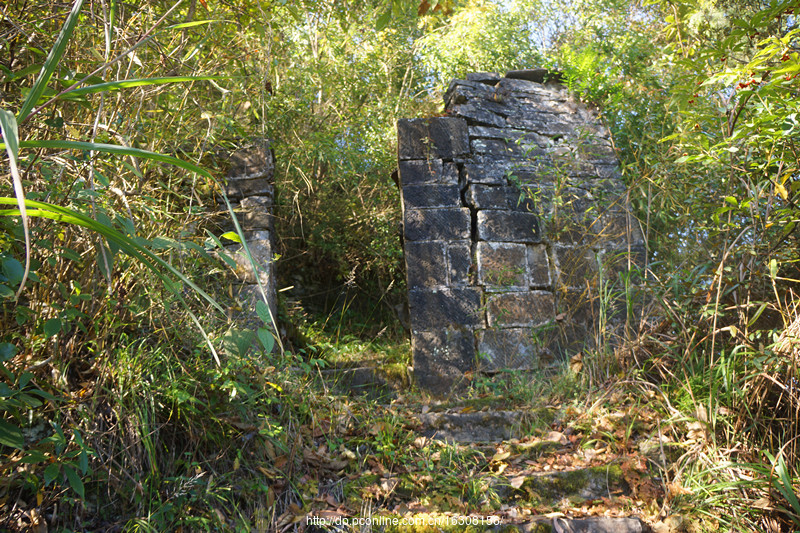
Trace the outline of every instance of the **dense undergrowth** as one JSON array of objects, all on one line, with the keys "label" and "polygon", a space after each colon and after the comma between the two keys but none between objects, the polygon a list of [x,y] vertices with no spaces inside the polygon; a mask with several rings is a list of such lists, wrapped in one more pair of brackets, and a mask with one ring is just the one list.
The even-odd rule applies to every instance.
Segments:
[{"label": "dense undergrowth", "polygon": [[[0,481],[0,530],[72,531],[292,530],[309,510],[337,506],[319,499],[324,491],[350,510],[391,501],[396,474],[418,476],[455,511],[496,508],[483,483],[496,472],[485,452],[416,442],[408,416],[415,408],[445,408],[411,387],[393,403],[349,397],[321,379],[323,370],[368,361],[407,378],[410,349],[399,321],[404,291],[397,194],[392,181],[394,119],[438,112],[437,86],[470,70],[505,70],[540,62],[563,70],[574,94],[603,108],[650,248],[648,287],[652,309],[618,350],[584,354],[554,376],[476,376],[458,409],[509,407],[557,413],[530,421],[529,433],[569,427],[617,454],[634,453],[632,431],[662,431],[679,447],[673,465],[662,464],[652,517],[681,512],[695,519],[698,530],[791,531],[800,525],[798,494],[797,290],[798,86],[797,2],[628,2],[620,0],[485,2],[334,2],[90,1],[69,3],[15,0],[0,5],[1,120],[4,145],[0,247]],[[284,347],[273,351],[273,321],[261,311],[264,330],[257,340],[234,325],[242,304],[230,295],[235,279],[219,252],[219,187],[227,153],[250,137],[270,137],[276,154],[277,219]],[[20,216],[20,188],[27,199],[27,217]],[[491,39],[466,39],[489,29]]]}]

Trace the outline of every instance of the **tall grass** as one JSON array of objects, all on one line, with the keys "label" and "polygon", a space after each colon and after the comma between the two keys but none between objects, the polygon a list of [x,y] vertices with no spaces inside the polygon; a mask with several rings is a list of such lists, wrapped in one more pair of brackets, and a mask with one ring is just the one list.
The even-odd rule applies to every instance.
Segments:
[{"label": "tall grass", "polygon": [[[7,97],[0,112],[0,126],[14,193],[0,187],[0,225],[5,230],[0,241],[0,294],[2,306],[0,398],[0,474],[7,482],[0,491],[3,529],[51,526],[81,530],[128,527],[160,530],[225,528],[228,523],[212,510],[215,500],[233,508],[228,477],[218,478],[209,459],[233,437],[255,433],[256,449],[276,433],[261,434],[256,413],[270,413],[281,388],[266,361],[221,350],[229,309],[237,303],[223,296],[231,274],[200,240],[205,212],[215,212],[219,187],[212,172],[175,154],[203,159],[202,146],[185,146],[184,125],[157,120],[165,105],[189,122],[205,111],[187,103],[205,95],[199,84],[224,83],[211,66],[194,61],[197,43],[214,31],[212,21],[171,22],[188,14],[181,1],[162,6],[156,1],[134,11],[122,4],[77,0],[66,8],[62,25],[47,12],[66,7],[43,2],[31,5],[13,2],[2,7],[3,15],[15,23],[4,27],[14,70],[5,70]],[[270,353],[276,327],[267,305],[257,306],[264,324],[255,353]],[[161,68],[164,46],[181,59],[172,66],[186,69],[191,75],[152,75],[149,64]],[[37,45],[53,40],[42,63],[43,50],[19,38],[36,27]],[[208,148],[216,141],[214,129],[208,129],[200,140]],[[230,203],[222,197],[240,238],[244,237]],[[180,230],[188,224],[197,226],[196,232]],[[211,75],[192,75],[209,67]],[[227,463],[220,470],[236,471]]]}]

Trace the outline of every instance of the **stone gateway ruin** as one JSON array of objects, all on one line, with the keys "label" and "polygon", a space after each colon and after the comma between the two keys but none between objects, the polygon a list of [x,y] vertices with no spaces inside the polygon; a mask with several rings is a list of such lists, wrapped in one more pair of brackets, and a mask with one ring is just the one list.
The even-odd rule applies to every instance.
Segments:
[{"label": "stone gateway ruin", "polygon": [[403,211],[403,230],[415,376],[420,387],[441,396],[459,388],[469,373],[542,368],[586,348],[614,344],[634,310],[636,275],[646,260],[644,240],[637,221],[632,217],[609,135],[596,113],[570,96],[564,86],[548,79],[546,70],[512,71],[504,77],[493,73],[477,73],[452,82],[445,96],[446,116],[398,121],[398,165]]}]

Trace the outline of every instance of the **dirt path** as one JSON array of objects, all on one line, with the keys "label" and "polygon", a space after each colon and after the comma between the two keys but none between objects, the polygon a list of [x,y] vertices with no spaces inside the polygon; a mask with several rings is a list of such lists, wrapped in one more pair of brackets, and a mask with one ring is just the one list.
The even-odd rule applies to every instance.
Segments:
[{"label": "dirt path", "polygon": [[309,531],[525,531],[566,533],[591,532],[675,532],[687,530],[680,517],[671,516],[665,498],[671,488],[666,476],[671,462],[681,455],[680,446],[670,440],[669,430],[660,423],[664,415],[649,406],[648,398],[619,390],[587,406],[575,401],[515,407],[513,400],[488,394],[450,403],[424,401],[408,392],[383,397],[383,403],[354,397],[342,411],[332,413],[307,429],[308,443],[302,452],[306,472],[297,486],[305,501],[287,505],[278,525],[287,531],[297,527]]}]

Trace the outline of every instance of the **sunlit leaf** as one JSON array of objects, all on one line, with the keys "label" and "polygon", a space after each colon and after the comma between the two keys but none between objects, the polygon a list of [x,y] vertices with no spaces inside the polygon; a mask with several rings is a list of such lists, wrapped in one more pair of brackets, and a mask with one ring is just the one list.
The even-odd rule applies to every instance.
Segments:
[{"label": "sunlit leaf", "polygon": [[149,78],[122,80],[107,82],[88,86],[75,89],[63,94],[62,97],[71,96],[76,96],[101,92],[106,91],[115,91],[123,89],[145,86],[155,86],[176,83],[221,79],[224,77],[206,76],[175,76],[171,77]]},{"label": "sunlit leaf", "polygon": [[784,201],[788,200],[788,192],[786,188],[782,183],[779,182],[775,184],[775,189],[778,194]]},{"label": "sunlit leaf", "polygon": [[231,231],[224,233],[219,237],[223,238],[239,243],[243,242],[242,241],[241,237],[235,232]]},{"label": "sunlit leaf", "polygon": [[171,25],[166,27],[166,29],[184,29],[198,26],[202,25],[206,25],[217,22],[227,22],[220,19],[208,19],[206,20],[199,20],[182,23]]}]

